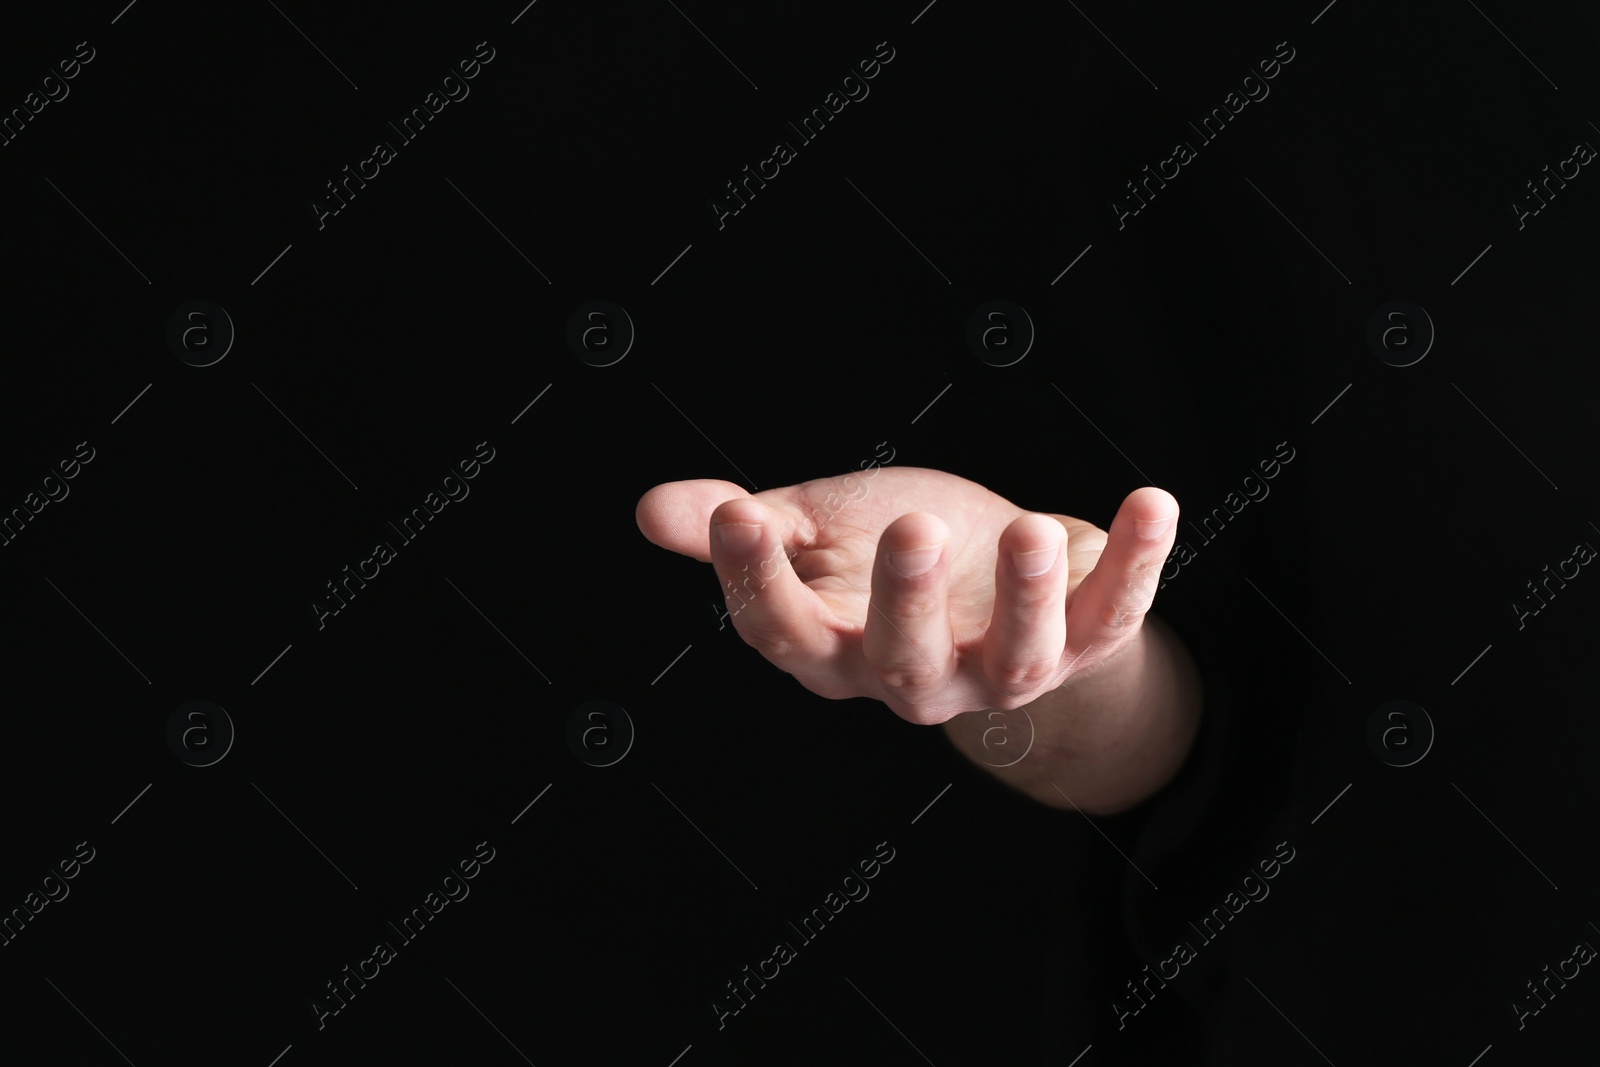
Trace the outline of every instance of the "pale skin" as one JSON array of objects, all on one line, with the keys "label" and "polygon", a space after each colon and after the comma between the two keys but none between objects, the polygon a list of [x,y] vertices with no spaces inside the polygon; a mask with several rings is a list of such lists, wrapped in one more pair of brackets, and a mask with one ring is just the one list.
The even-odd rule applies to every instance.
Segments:
[{"label": "pale skin", "polygon": [[[930,468],[885,467],[751,494],[730,481],[697,479],[660,484],[640,498],[635,519],[650,542],[714,566],[734,625],[743,640],[813,693],[833,700],[868,696],[912,723],[940,726],[966,758],[1042,804],[1104,815],[1131,809],[1166,785],[1182,766],[1198,730],[1202,692],[1197,666],[1177,635],[1150,612],[1163,563],[1173,546],[1179,509],[1173,496],[1153,486],[1137,489],[1124,500],[1107,531],[1068,515],[1029,512],[970,480]],[[895,566],[903,560],[932,566],[909,576]]]}]

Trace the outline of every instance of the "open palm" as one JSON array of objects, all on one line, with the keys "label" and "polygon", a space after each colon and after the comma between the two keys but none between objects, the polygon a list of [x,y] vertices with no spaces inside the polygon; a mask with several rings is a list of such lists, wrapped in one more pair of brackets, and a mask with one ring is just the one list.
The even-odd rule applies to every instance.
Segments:
[{"label": "open palm", "polygon": [[869,473],[817,480],[751,494],[732,482],[704,479],[658,484],[640,499],[635,516],[645,537],[664,548],[714,564],[740,637],[810,690],[827,698],[872,697],[914,723],[933,724],[974,709],[1020,707],[1114,655],[1132,640],[1151,604],[1161,563],[1171,549],[1178,509],[1170,494],[1150,486],[1128,495],[1108,531],[1071,516],[1029,512],[976,483],[944,471],[885,466]]}]

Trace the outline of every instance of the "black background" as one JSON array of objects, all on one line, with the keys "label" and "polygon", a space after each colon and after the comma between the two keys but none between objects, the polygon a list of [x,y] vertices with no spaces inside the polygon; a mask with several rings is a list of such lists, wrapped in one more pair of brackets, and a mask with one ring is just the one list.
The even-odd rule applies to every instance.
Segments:
[{"label": "black background", "polygon": [[[1520,629],[1511,602],[1583,540],[1600,546],[1593,443],[1596,195],[1587,167],[1520,230],[1510,204],[1596,130],[1593,13],[1576,5],[1045,5],[675,4],[233,5],[116,0],[3,18],[0,107],[10,110],[85,39],[96,55],[0,154],[5,211],[4,513],[85,440],[95,459],[1,551],[7,721],[3,913],[84,841],[96,858],[0,952],[7,1060],[157,1063],[813,1063],[1577,1063],[1591,1058],[1599,980],[1585,970],[1520,1029],[1511,1001],[1597,930],[1593,588],[1587,568]],[[1283,441],[1296,450],[1271,487],[1185,566],[1156,600],[1206,672],[1205,730],[1180,780],[1132,813],[1094,821],[1027,801],[879,703],[815,698],[719,625],[713,572],[642,539],[633,507],[653,484],[703,476],[764,489],[851,470],[891,446],[896,465],[949,469],[1029,507],[1108,525],[1126,493],[1150,483],[1174,493],[1190,520],[1209,512]],[[1120,1030],[1111,1003],[1282,840],[1296,858],[1195,962]],[[320,1030],[311,1003],[484,840],[496,851],[470,888]],[[710,1004],[883,841],[896,850],[878,879],[722,1029]],[[1142,212],[1119,225],[1111,203],[1281,43],[1295,58]],[[711,203],[883,41],[895,57],[792,163],[720,228]],[[313,601],[484,440],[495,459],[322,629]],[[495,58],[321,230],[310,205],[483,40]],[[1022,362],[996,369],[966,347],[967,316],[995,297],[1026,307],[1038,336]],[[621,363],[588,366],[563,339],[573,308],[597,297],[626,307],[638,337]],[[238,733],[223,762],[189,767],[167,746],[167,719],[192,698],[224,706]],[[1372,710],[1395,698],[1425,707],[1438,734],[1421,763],[1388,767],[1365,739]],[[238,335],[221,363],[193,368],[166,344],[172,310],[197,298],[225,307]],[[1391,367],[1365,341],[1369,316],[1396,298],[1425,307],[1438,337],[1421,363]],[[621,763],[588,767],[566,742],[570,716],[591,698],[625,707],[637,734]]]}]

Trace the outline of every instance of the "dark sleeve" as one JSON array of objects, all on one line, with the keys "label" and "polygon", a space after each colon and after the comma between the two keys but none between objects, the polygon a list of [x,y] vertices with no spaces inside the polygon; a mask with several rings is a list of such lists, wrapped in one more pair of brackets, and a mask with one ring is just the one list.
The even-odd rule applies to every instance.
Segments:
[{"label": "dark sleeve", "polygon": [[[1105,528],[1126,493],[1150,483],[1170,491],[1178,499],[1183,519],[1152,610],[1175,630],[1196,661],[1202,681],[1203,709],[1197,740],[1176,778],[1131,812],[1104,819],[1063,811],[1058,821],[1058,905],[1051,916],[1049,985],[1044,1002],[1046,1062],[1067,1062],[1093,1040],[1130,1057],[1184,1057],[1203,1028],[1227,965],[1230,946],[1194,927],[1283,841],[1296,739],[1305,713],[1307,649],[1288,619],[1304,619],[1310,610],[1300,568],[1307,533],[1305,495],[1313,468],[1304,445],[1307,414],[1294,350],[1305,343],[1292,284],[1270,254],[1245,259],[1224,239],[1203,209],[1171,207],[1165,241],[1145,248],[1125,275],[1109,274],[1096,298],[1123,306],[1121,355],[1084,379],[1059,425],[1066,449],[1092,455],[1098,470],[1090,519]],[[1142,985],[1182,940],[1197,950],[1180,983]],[[1199,204],[1220,193],[1198,174],[1188,193]],[[1145,994],[1146,1010],[1128,985]]]}]

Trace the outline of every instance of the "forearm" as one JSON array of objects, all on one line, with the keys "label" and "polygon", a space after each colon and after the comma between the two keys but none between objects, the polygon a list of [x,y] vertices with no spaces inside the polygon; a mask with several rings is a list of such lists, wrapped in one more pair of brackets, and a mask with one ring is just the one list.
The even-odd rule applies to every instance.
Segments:
[{"label": "forearm", "polygon": [[[997,778],[1045,805],[1110,815],[1131,808],[1151,796],[1174,777],[1187,756],[1197,734],[1202,703],[1200,673],[1182,640],[1154,614],[1149,614],[1135,639],[1110,658],[1035,701],[1013,711],[975,711],[955,716],[942,725],[958,751]],[[1005,746],[985,745],[983,736],[997,725],[1004,726]],[[1023,759],[1000,767],[1027,743],[1031,719],[1032,743]]]}]

